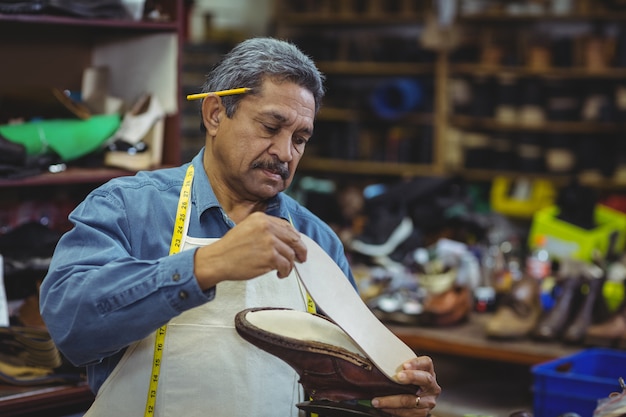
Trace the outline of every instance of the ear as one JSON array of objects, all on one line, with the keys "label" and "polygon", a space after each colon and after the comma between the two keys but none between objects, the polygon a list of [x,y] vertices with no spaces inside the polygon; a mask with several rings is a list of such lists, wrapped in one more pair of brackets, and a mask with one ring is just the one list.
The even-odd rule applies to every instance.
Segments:
[{"label": "ear", "polygon": [[204,98],[202,105],[202,117],[203,123],[207,131],[210,135],[215,136],[221,120],[223,116],[224,108],[222,105],[221,98],[213,94],[211,94]]}]

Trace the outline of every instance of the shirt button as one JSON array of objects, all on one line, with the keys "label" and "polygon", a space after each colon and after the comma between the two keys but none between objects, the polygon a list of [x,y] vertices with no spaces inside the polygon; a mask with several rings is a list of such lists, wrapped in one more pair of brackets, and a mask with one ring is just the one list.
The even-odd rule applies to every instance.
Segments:
[{"label": "shirt button", "polygon": [[175,273],[172,277],[173,281],[177,282],[178,281],[180,280],[181,276],[179,273]]},{"label": "shirt button", "polygon": [[179,298],[183,300],[188,298],[188,295],[186,291],[180,291],[178,295],[179,295]]}]

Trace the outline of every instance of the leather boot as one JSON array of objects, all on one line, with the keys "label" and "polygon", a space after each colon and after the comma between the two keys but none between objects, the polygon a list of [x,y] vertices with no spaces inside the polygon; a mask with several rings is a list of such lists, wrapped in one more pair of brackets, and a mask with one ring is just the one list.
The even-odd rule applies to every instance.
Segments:
[{"label": "leather boot", "polygon": [[509,293],[504,296],[496,312],[486,324],[486,335],[491,338],[506,339],[513,339],[526,337],[536,325],[541,313],[540,294],[540,290],[539,281],[529,276],[525,276],[518,281],[514,283]]},{"label": "leather boot", "polygon": [[559,285],[561,292],[558,297],[555,304],[539,321],[532,333],[532,337],[538,340],[547,341],[552,341],[558,339],[565,330],[579,304],[580,296],[580,288],[583,280],[575,263],[564,261],[561,265],[559,272]]},{"label": "leather boot", "polygon": [[605,321],[597,324],[591,325],[587,328],[584,340],[584,344],[590,346],[617,347],[615,348],[626,349],[626,302],[624,302],[618,311]]},{"label": "leather boot", "polygon": [[605,276],[603,270],[596,265],[590,264],[584,267],[584,277],[581,289],[583,296],[582,304],[578,310],[576,316],[567,328],[562,338],[565,343],[574,344],[578,344],[583,342],[587,328],[591,324],[593,319],[598,316],[600,310],[607,310],[602,308],[604,301],[602,295],[602,290],[605,280]]}]

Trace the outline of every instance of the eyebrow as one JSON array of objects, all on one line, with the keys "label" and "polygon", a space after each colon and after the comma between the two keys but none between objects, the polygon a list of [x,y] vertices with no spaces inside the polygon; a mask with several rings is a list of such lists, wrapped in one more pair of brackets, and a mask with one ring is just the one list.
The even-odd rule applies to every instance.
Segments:
[{"label": "eyebrow", "polygon": [[[287,123],[288,119],[281,114],[277,112],[273,111],[268,111],[259,113],[263,116],[271,117],[272,118],[276,121],[282,124]],[[307,128],[299,129],[308,135],[311,136],[313,135],[313,129]]]}]

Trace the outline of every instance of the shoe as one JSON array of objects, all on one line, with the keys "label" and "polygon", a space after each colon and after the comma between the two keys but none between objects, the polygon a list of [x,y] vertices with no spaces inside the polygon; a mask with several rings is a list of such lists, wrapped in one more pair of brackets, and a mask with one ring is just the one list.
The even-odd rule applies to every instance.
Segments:
[{"label": "shoe", "polygon": [[413,225],[412,220],[408,217],[395,218],[388,211],[386,216],[381,212],[374,225],[371,218],[369,224],[375,226],[369,228],[370,232],[353,239],[350,243],[350,249],[364,255],[371,256],[385,256],[389,255],[413,233]]},{"label": "shoe", "polygon": [[534,329],[541,314],[540,288],[539,281],[531,277],[525,276],[514,283],[509,292],[502,298],[496,311],[486,324],[485,331],[487,337],[497,339],[517,339],[526,337]]},{"label": "shoe", "polygon": [[553,307],[540,319],[537,325],[531,334],[534,339],[541,341],[553,341],[559,339],[563,333],[580,305],[582,277],[579,273],[579,269],[576,261],[570,260],[564,260],[561,264],[558,273],[559,275],[557,284],[560,292]]},{"label": "shoe", "polygon": [[423,311],[420,316],[420,324],[427,326],[434,326],[438,327],[447,326],[451,326],[466,321],[472,309],[472,296],[471,292],[467,286],[455,286],[449,290],[439,294],[430,295],[424,300],[423,307]]},{"label": "shoe", "polygon": [[26,147],[22,144],[14,142],[0,135],[0,164],[13,166],[18,167],[24,167],[26,164],[27,156]]},{"label": "shoe", "polygon": [[626,349],[626,308],[624,308],[605,321],[597,324],[590,325],[586,330],[584,340],[584,344],[588,346],[593,346],[610,347],[622,349]]},{"label": "shoe", "polygon": [[148,169],[160,165],[162,160],[165,112],[155,95],[145,94],[133,105],[130,111],[125,114],[120,127],[106,142],[104,162],[106,166],[121,168],[135,171]]},{"label": "shoe", "polygon": [[560,80],[546,80],[546,99],[547,119],[551,121],[564,121],[573,122],[580,118],[581,102],[580,92],[574,91],[571,87],[571,82]]},{"label": "shoe", "polygon": [[368,306],[376,317],[382,322],[406,325],[415,325],[419,324],[420,316],[423,311],[423,305],[417,292],[402,289],[390,293],[384,294],[369,301]]},{"label": "shoe", "polygon": [[239,335],[252,344],[286,362],[298,373],[305,392],[315,401],[330,401],[339,402],[357,400],[365,400],[380,396],[403,394],[415,394],[420,388],[416,386],[400,384],[390,379],[378,369],[340,327],[324,316],[289,309],[271,308],[253,308],[240,311],[235,317],[235,328]]},{"label": "shoe", "polygon": [[434,259],[422,264],[416,265],[421,269],[417,274],[417,280],[420,286],[426,290],[429,295],[441,294],[454,288],[458,274],[458,269],[447,265],[440,259]]},{"label": "shoe", "polygon": [[48,331],[47,330],[46,326],[41,316],[39,308],[39,294],[32,294],[26,297],[18,309],[14,318],[19,325],[31,328],[35,328]]},{"label": "shoe", "polygon": [[111,143],[118,140],[122,140],[131,144],[135,144],[144,139],[147,134],[157,121],[163,119],[165,115],[164,111],[157,97],[150,94],[143,94],[133,105],[131,109],[124,115],[121,126],[107,142]]},{"label": "shoe", "polygon": [[67,119],[75,119],[86,120],[91,117],[91,113],[87,107],[82,103],[75,100],[63,90],[53,87],[27,86],[20,86],[10,89],[3,89],[0,93],[0,124],[7,124],[14,120],[30,121],[34,119],[42,120]]},{"label": "shoe", "polygon": [[599,266],[592,264],[588,264],[583,267],[584,278],[581,290],[583,294],[583,300],[573,320],[568,326],[561,339],[566,343],[571,344],[579,344],[583,342],[588,327],[592,322],[595,317],[598,317],[607,310],[602,297],[602,289],[606,279],[604,272]]},{"label": "shoe", "polygon": [[517,155],[514,148],[515,139],[512,134],[505,132],[496,132],[491,139],[491,143],[493,150],[492,154],[494,159],[492,165],[495,170],[511,170],[517,165]]},{"label": "shoe", "polygon": [[1,363],[6,363],[18,367],[39,367],[52,369],[61,366],[62,362],[62,357],[47,331],[43,329],[21,326],[0,327],[0,353]]},{"label": "shoe", "polygon": [[543,139],[541,135],[532,133],[523,133],[518,136],[516,149],[518,157],[518,169],[523,172],[540,173],[545,171],[545,161],[543,145]]},{"label": "shoe", "polygon": [[521,125],[532,127],[542,125],[546,119],[545,108],[544,85],[545,81],[535,78],[527,78],[521,81],[520,91],[522,92],[519,119]]},{"label": "shoe", "polygon": [[588,38],[583,46],[584,47],[583,58],[586,70],[591,71],[605,71],[609,66],[609,59],[606,53],[607,50],[608,40],[600,36],[593,36]]},{"label": "shoe", "polygon": [[474,132],[464,131],[462,137],[464,166],[468,169],[489,169],[492,167],[494,158],[493,155],[493,148],[490,135],[482,132]]},{"label": "shoe", "polygon": [[498,123],[510,125],[517,123],[518,117],[518,102],[517,98],[519,94],[517,79],[515,76],[502,75],[498,78],[497,91],[497,103],[495,106],[495,118]]},{"label": "shoe", "polygon": [[571,174],[576,166],[576,152],[575,154],[571,141],[570,135],[554,133],[547,136],[547,148],[545,151],[545,164],[548,172],[556,174]]},{"label": "shoe", "polygon": [[532,71],[545,71],[551,68],[552,64],[552,57],[550,47],[545,45],[545,40],[540,40],[539,43],[530,45],[528,48],[527,62],[526,67]]}]

